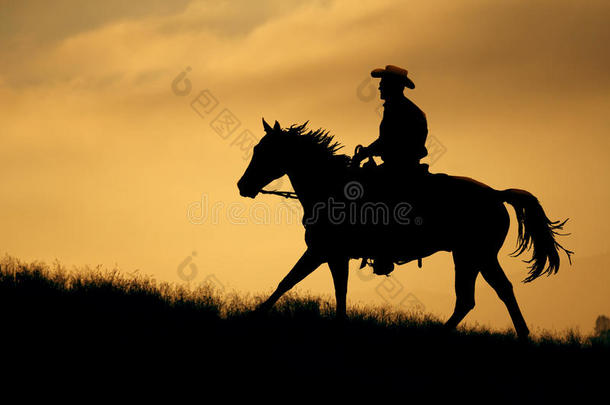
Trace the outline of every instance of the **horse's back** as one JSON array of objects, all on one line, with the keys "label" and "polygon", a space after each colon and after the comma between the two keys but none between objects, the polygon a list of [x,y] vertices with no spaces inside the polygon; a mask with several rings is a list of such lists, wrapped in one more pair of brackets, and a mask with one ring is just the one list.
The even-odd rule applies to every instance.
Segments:
[{"label": "horse's back", "polygon": [[498,201],[499,196],[498,191],[484,183],[466,176],[458,176],[441,173],[435,173],[424,176],[423,185],[423,189],[427,191],[428,195],[440,197],[443,196],[453,199],[460,200],[469,200],[473,203],[480,201],[491,199]]},{"label": "horse's back", "polygon": [[458,184],[462,184],[483,189],[486,189],[493,190],[491,187],[479,181],[469,177],[464,176],[460,176],[444,175],[450,178]]}]

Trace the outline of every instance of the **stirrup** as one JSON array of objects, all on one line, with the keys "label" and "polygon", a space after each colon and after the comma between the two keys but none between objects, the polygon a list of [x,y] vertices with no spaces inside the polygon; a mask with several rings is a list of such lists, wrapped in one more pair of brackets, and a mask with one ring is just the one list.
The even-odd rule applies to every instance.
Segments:
[{"label": "stirrup", "polygon": [[387,261],[385,260],[381,260],[384,266],[380,267],[379,263],[379,259],[374,259],[373,262],[373,273],[377,275],[388,275],[393,271],[395,266],[393,261],[388,259]]}]

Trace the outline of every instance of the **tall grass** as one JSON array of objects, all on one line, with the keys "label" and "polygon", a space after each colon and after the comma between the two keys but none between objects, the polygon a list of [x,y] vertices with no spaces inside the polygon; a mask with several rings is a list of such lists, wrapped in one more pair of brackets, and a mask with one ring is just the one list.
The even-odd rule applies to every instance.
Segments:
[{"label": "tall grass", "polygon": [[289,293],[265,316],[254,315],[253,310],[264,297],[259,295],[220,292],[211,285],[200,285],[196,288],[158,281],[146,275],[94,268],[67,269],[58,262],[48,265],[39,262],[29,263],[7,256],[0,260],[0,313],[3,332],[0,336],[0,349],[4,349],[6,363],[20,368],[25,364],[45,365],[69,362],[86,375],[110,368],[133,375],[161,374],[169,378],[190,369],[207,381],[223,381],[227,379],[296,382],[296,376],[332,381],[340,376],[353,382],[370,381],[403,383],[407,379],[414,384],[432,389],[440,384],[458,386],[473,378],[494,387],[504,381],[511,384],[523,384],[528,392],[562,380],[583,383],[596,381],[595,365],[610,358],[610,348],[605,340],[571,331],[564,334],[542,332],[526,344],[519,342],[512,331],[498,331],[483,327],[464,327],[450,333],[445,330],[440,320],[431,315],[401,312],[386,306],[355,305],[349,308],[347,322],[336,323],[333,299],[304,293]]},{"label": "tall grass", "polygon": [[[49,307],[66,310],[66,314],[74,311],[82,312],[84,308],[95,309],[110,313],[171,314],[182,316],[188,315],[228,321],[248,318],[266,296],[217,291],[213,284],[199,284],[193,288],[186,284],[159,282],[152,277],[138,272],[126,273],[116,269],[106,270],[102,266],[67,269],[58,261],[48,265],[42,262],[26,263],[8,255],[0,260],[0,302],[5,312],[10,308],[17,313],[27,310],[48,311]],[[443,331],[441,320],[431,315],[414,312],[398,311],[386,305],[379,306],[356,304],[348,309],[348,322],[352,327],[369,328],[381,328],[422,333],[422,331],[439,333]],[[335,314],[334,300],[329,297],[322,297],[306,293],[288,292],[267,315],[266,320],[316,320],[322,322],[333,322]],[[542,330],[529,343],[535,346],[567,346],[573,348],[586,348],[605,344],[607,340],[594,335],[582,336],[577,330],[567,330],[564,334]],[[496,331],[480,326],[460,327],[454,336],[467,336],[507,342],[513,341],[517,338],[512,330]]]}]

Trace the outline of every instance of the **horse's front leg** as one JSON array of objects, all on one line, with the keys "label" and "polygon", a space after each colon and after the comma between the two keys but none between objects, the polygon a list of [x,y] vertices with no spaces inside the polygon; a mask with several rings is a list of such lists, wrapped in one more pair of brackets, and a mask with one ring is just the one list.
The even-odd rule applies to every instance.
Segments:
[{"label": "horse's front leg", "polygon": [[313,253],[308,249],[302,256],[283,280],[279,284],[277,288],[271,296],[264,302],[258,306],[257,311],[264,312],[268,310],[278,301],[281,296],[292,288],[319,267],[324,261],[320,256]]},{"label": "horse's front leg", "polygon": [[333,258],[328,263],[333,279],[335,289],[336,303],[336,316],[338,320],[344,320],[346,317],[346,300],[348,283],[349,263],[349,258],[345,257]]}]

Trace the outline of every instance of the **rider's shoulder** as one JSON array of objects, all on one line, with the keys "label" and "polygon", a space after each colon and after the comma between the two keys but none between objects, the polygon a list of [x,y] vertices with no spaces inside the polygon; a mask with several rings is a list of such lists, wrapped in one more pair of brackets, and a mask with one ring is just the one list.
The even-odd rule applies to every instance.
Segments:
[{"label": "rider's shoulder", "polygon": [[410,99],[403,95],[402,97],[397,97],[393,99],[387,100],[383,103],[384,107],[402,108],[406,108],[415,109],[419,110],[419,107]]}]

